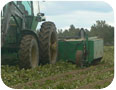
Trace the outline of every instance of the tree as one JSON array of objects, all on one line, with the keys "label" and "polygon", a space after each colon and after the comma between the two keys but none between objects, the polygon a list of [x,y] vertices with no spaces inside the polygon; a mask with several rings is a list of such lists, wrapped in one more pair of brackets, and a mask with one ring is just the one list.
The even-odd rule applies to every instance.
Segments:
[{"label": "tree", "polygon": [[58,29],[58,36],[62,36],[63,32],[63,30],[62,29]]},{"label": "tree", "polygon": [[89,35],[90,36],[97,36],[99,38],[103,38],[104,40],[104,44],[107,45],[113,45],[114,39],[114,27],[111,26],[105,23],[107,22],[103,21],[98,21],[100,20],[96,21],[96,24],[92,25],[91,28]]},{"label": "tree", "polygon": [[[89,36],[89,37],[93,36],[91,37],[96,36],[99,38],[103,38],[105,46],[106,45],[113,45],[114,43],[114,27],[113,27],[109,25],[105,23],[107,22],[100,20],[102,21],[99,20],[95,22],[97,23],[95,25],[94,23],[91,27],[90,31],[89,31],[86,29],[84,29]],[[70,28],[63,31],[61,30],[58,31],[58,36],[78,36],[81,29],[79,28],[75,28],[75,26],[74,25],[70,25]]]}]

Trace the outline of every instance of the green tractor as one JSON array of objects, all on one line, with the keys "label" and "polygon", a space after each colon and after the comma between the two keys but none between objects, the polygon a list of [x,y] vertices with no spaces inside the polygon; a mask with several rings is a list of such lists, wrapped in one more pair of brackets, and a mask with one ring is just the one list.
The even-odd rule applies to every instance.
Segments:
[{"label": "green tractor", "polygon": [[80,36],[72,37],[59,37],[59,41],[58,42],[57,36],[56,27],[54,23],[49,21],[45,22],[43,22],[39,31],[35,31],[39,21],[40,22],[45,21],[44,14],[45,13],[40,13],[39,6],[39,4],[36,0],[35,2],[29,1],[13,1],[5,5],[2,11],[1,16],[2,26],[1,31],[2,41],[1,39],[2,46],[1,51],[2,51],[1,55],[2,59],[2,64],[14,64],[19,63],[20,68],[33,68],[37,66],[39,65],[37,64],[47,64],[45,63],[55,64],[56,60],[59,59],[57,60],[69,61],[75,63],[79,66],[88,66],[95,62],[97,62],[101,60],[103,56],[103,41],[102,39],[94,38],[88,38],[88,37],[87,33],[83,30],[80,31]]},{"label": "green tractor", "polygon": [[[2,56],[1,60],[2,64],[14,64],[19,63],[20,67],[23,68],[33,68],[37,66],[39,65],[37,64],[44,64],[49,63],[53,64],[56,62],[57,56],[57,46],[58,46],[56,27],[54,23],[49,21],[45,21],[44,14],[45,13],[40,13],[39,6],[39,2],[35,1],[14,1],[7,3],[3,8],[3,9],[1,13],[1,58]],[[36,31],[36,28],[38,24],[38,22],[41,22],[44,21],[46,22],[43,22],[39,31]]]}]

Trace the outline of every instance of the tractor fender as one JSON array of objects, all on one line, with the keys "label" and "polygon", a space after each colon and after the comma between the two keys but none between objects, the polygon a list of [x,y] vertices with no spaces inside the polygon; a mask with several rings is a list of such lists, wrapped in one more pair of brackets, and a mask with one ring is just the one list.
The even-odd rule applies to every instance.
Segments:
[{"label": "tractor fender", "polygon": [[31,35],[35,37],[38,43],[39,43],[39,41],[37,33],[31,30],[22,30],[21,33],[21,37],[23,37],[25,35]]}]

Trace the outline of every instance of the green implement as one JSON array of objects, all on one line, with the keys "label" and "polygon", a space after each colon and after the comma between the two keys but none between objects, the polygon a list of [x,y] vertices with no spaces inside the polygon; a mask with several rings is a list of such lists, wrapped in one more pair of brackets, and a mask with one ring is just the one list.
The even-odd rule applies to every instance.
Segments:
[{"label": "green implement", "polygon": [[85,37],[81,37],[80,39],[76,38],[78,39],[63,39],[59,40],[58,45],[58,60],[69,61],[75,63],[80,66],[88,66],[93,63],[99,61],[100,61],[103,56],[103,40],[101,39],[95,38],[97,37],[90,37],[89,39],[86,33]]}]

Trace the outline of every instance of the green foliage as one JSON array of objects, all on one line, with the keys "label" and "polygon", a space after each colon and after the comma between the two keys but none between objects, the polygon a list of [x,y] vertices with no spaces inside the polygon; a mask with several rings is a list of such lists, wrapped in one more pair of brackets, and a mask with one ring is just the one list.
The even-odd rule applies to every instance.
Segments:
[{"label": "green foliage", "polygon": [[[109,25],[105,23],[107,22],[100,20],[102,21],[99,20],[95,22],[97,23],[93,25],[92,24],[90,31],[86,29],[84,29],[89,36],[90,37],[98,36],[96,37],[101,38],[105,39],[104,40],[104,44],[107,45],[113,45],[114,43],[114,27],[113,27]],[[62,30],[58,30],[58,34],[59,38],[61,36],[78,36],[81,29],[82,28],[75,28],[75,26],[74,25],[70,25],[70,28],[68,30],[64,30],[64,31],[61,29]]]},{"label": "green foliage", "polygon": [[72,63],[62,62],[57,62],[55,65],[47,64],[43,66],[40,66],[34,69],[26,69],[28,70],[23,69],[19,69],[19,68],[18,66],[14,66],[2,65],[2,78],[5,84],[9,86],[14,85],[19,83],[23,83],[34,80],[43,78],[44,77],[50,76],[53,75],[60,73],[61,73],[75,69],[75,65],[71,64]]},{"label": "green foliage", "polygon": [[99,38],[103,38],[104,40],[105,45],[113,45],[114,41],[114,27],[111,26],[105,23],[107,22],[103,21],[96,21],[96,24],[92,25],[91,28],[89,35],[92,36],[97,36]]},{"label": "green foliage", "polygon": [[[112,68],[114,67],[114,47],[112,46],[105,46],[104,49],[104,56],[102,60],[99,64],[95,66],[91,66],[87,68],[77,68],[76,65],[68,62],[58,62],[54,65],[47,64],[47,65],[42,66],[38,66],[38,67],[34,69],[30,69],[24,70],[26,69],[21,69],[17,66],[14,66],[2,65],[1,69],[2,73],[1,75],[3,81],[7,86],[17,88],[53,88],[63,89],[63,88],[67,89],[80,88],[103,88],[107,86],[111,83],[112,79],[109,81],[104,81],[110,78],[113,78],[114,74],[114,72]],[[99,84],[101,81],[104,83]],[[98,81],[99,83],[97,83]]]},{"label": "green foliage", "polygon": [[[62,29],[60,30],[58,30],[58,34],[59,38],[61,36],[78,36],[81,29],[79,28],[75,28],[75,26],[74,25],[70,25],[70,28],[67,30],[62,31]],[[87,30],[86,28],[85,30]]]}]

